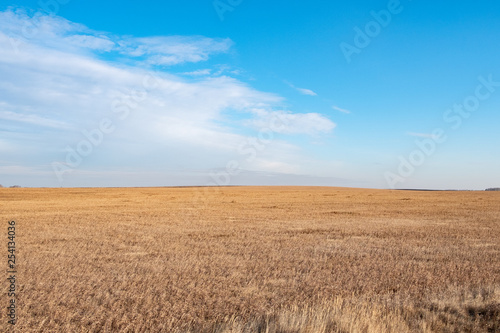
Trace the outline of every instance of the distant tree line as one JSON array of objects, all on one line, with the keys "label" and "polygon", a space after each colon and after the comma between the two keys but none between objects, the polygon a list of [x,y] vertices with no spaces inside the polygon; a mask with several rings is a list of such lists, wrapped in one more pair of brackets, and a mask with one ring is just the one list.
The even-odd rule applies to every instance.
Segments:
[{"label": "distant tree line", "polygon": [[500,191],[500,188],[496,187],[498,188],[489,188],[485,190],[487,191]]}]

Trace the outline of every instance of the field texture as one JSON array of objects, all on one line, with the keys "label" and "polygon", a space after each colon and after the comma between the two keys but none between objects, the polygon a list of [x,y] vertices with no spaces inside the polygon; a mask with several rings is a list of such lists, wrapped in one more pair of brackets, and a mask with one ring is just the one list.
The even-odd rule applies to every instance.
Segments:
[{"label": "field texture", "polygon": [[[231,187],[215,189],[184,188],[72,189],[0,189],[4,267],[7,267],[7,228],[9,220],[16,220],[17,278],[17,332],[311,332],[500,332],[500,192],[427,192],[371,190],[318,187]],[[7,323],[7,273],[3,273],[4,289],[1,294],[0,332],[13,331]]]}]

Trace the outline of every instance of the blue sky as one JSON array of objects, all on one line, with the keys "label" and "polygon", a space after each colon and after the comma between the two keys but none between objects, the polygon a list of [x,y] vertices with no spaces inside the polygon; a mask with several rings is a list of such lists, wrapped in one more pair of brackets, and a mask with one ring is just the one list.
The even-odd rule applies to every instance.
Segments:
[{"label": "blue sky", "polygon": [[238,0],[182,1],[114,2],[52,0],[44,1],[13,1],[0,7],[0,184],[55,187],[81,186],[250,185],[314,185],[389,188],[480,189],[500,185],[500,57],[500,3],[493,1],[443,1],[436,3],[409,0],[333,2],[279,2]]}]

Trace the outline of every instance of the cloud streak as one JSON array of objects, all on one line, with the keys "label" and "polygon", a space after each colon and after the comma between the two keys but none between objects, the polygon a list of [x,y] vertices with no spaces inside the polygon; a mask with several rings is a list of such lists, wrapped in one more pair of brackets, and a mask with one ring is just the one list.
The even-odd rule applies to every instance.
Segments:
[{"label": "cloud streak", "polygon": [[296,86],[291,83],[287,81],[283,81],[292,88],[299,92],[300,94],[312,96],[317,96],[317,93],[309,89],[296,87]]},{"label": "cloud streak", "polygon": [[7,111],[0,111],[0,119],[16,122],[26,123],[37,126],[44,127],[48,127],[56,129],[65,129],[63,130],[73,129],[73,127],[68,124],[64,122],[51,119],[44,118],[37,115],[27,114],[21,114],[13,112]]},{"label": "cloud streak", "polygon": [[333,107],[332,105],[332,109],[333,109],[340,112],[348,114],[352,113],[351,112],[350,110],[344,109],[334,105]]},{"label": "cloud streak", "polygon": [[415,137],[427,138],[434,139],[439,138],[435,135],[430,133],[421,133],[411,132],[407,132],[407,135]]}]

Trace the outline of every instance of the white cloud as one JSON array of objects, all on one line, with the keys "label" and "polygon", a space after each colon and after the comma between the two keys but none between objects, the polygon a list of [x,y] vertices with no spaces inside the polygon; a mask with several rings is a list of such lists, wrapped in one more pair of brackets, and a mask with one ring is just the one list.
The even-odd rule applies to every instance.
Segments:
[{"label": "white cloud", "polygon": [[299,92],[300,93],[304,95],[315,96],[317,96],[317,94],[313,91],[309,89],[301,88],[297,87],[291,83],[287,81],[283,81],[292,88]]},{"label": "white cloud", "polygon": [[96,37],[91,35],[75,35],[64,38],[64,40],[71,44],[81,48],[87,48],[95,50],[99,50],[107,52],[112,51],[116,44],[107,37],[105,36],[100,37]]},{"label": "white cloud", "polygon": [[340,112],[348,114],[352,113],[351,112],[350,110],[344,109],[337,106],[332,106],[332,110],[333,109]]},{"label": "white cloud", "polygon": [[317,113],[308,113],[304,114],[287,114],[285,119],[288,119],[288,123],[282,133],[291,134],[307,134],[312,135],[331,132],[337,125],[331,121],[327,118]]},{"label": "white cloud", "polygon": [[210,75],[211,73],[211,69],[199,69],[201,70],[196,70],[191,72],[187,72],[181,73],[182,75],[195,76],[203,76]]},{"label": "white cloud", "polygon": [[0,140],[0,152],[4,153],[13,152],[16,146],[12,143],[5,140]]},{"label": "white cloud", "polygon": [[262,159],[256,159],[252,166],[256,170],[268,172],[282,173],[289,174],[300,174],[301,171],[303,171],[298,165],[293,163],[291,164],[286,162],[274,160]]},{"label": "white cloud", "polygon": [[155,65],[173,65],[188,62],[195,62],[206,61],[211,54],[223,53],[227,52],[233,43],[228,37],[224,39],[220,38],[216,39],[199,36],[166,36],[164,37],[134,38],[125,38],[118,42],[119,46],[119,52],[134,57],[145,57],[147,63]]},{"label": "white cloud", "polygon": [[237,69],[233,69],[229,66],[225,65],[219,65],[212,69],[208,68],[196,70],[193,71],[180,73],[182,75],[197,77],[204,76],[208,76],[210,75],[214,77],[225,75],[224,73],[233,74],[231,75],[237,76],[242,74],[242,71]]},{"label": "white cloud", "polygon": [[296,88],[301,94],[313,96],[317,96],[317,94],[313,91],[309,89],[301,88]]},{"label": "white cloud", "polygon": [[[259,91],[236,79],[226,76],[203,76],[212,73],[210,69],[194,70],[191,75],[200,75],[195,82],[162,71],[148,72],[143,65],[147,63],[169,65],[207,60],[212,54],[227,52],[233,43],[228,39],[215,39],[197,36],[191,37],[159,37],[145,38],[119,37],[95,31],[58,17],[36,17],[38,32],[29,38],[23,37],[18,29],[34,19],[22,12],[0,12],[0,115],[3,120],[2,129],[11,133],[22,133],[24,140],[14,143],[14,136],[7,137],[1,142],[0,150],[12,154],[4,157],[26,167],[44,165],[49,168],[52,161],[65,163],[67,148],[76,149],[79,142],[89,139],[82,133],[97,130],[103,118],[110,119],[115,127],[113,133],[105,135],[102,140],[83,161],[80,172],[89,166],[97,168],[119,168],[123,165],[146,172],[155,168],[192,168],[207,169],[225,164],[232,159],[245,161],[246,157],[238,153],[238,146],[253,136],[244,126],[249,125],[258,129],[275,116],[285,116],[286,126],[277,130],[278,133],[317,135],[331,132],[336,125],[325,117],[316,113],[301,114],[290,112],[276,111],[284,99],[274,94]],[[301,170],[302,152],[295,146],[284,141],[274,140],[251,162],[245,163],[249,168],[271,171],[283,170],[289,172]],[[119,52],[137,61],[122,63],[99,60],[100,52]],[[14,144],[22,151],[28,148],[37,152],[36,156],[13,154],[11,148]],[[228,115],[241,115],[250,120],[234,122]],[[12,47],[10,38],[23,39],[18,48]],[[10,174],[28,169],[11,168],[0,171]],[[218,66],[228,71],[230,66]],[[122,119],[125,110],[129,115]]]},{"label": "white cloud", "polygon": [[21,175],[19,176],[27,175],[34,176],[32,175],[45,176],[50,176],[50,172],[46,170],[41,169],[39,166],[34,167],[30,166],[16,165],[8,165],[6,166],[0,166],[0,175]]},{"label": "white cloud", "polygon": [[289,134],[302,134],[315,135],[329,133],[336,127],[336,124],[321,114],[315,113],[292,113],[284,111],[268,111],[264,109],[257,108],[251,110],[257,117],[249,121],[250,124],[259,129],[272,128],[276,133]]},{"label": "white cloud", "polygon": [[195,62],[206,61],[210,55],[227,52],[234,43],[228,38],[210,38],[202,36],[163,36],[139,38],[124,36],[117,36],[92,30],[83,25],[74,23],[60,17],[43,15],[38,13],[32,16],[21,10],[8,10],[0,13],[0,30],[7,36],[11,38],[10,43],[24,43],[41,45],[61,50],[79,53],[83,50],[107,52],[113,51],[128,56],[137,61],[152,65],[162,65],[169,66],[189,62]]},{"label": "white cloud", "polygon": [[66,123],[52,119],[48,119],[37,115],[29,114],[21,114],[8,111],[0,111],[0,119],[9,120],[17,122],[23,122],[38,126],[45,127],[50,127],[56,129],[72,129],[73,127]]}]

